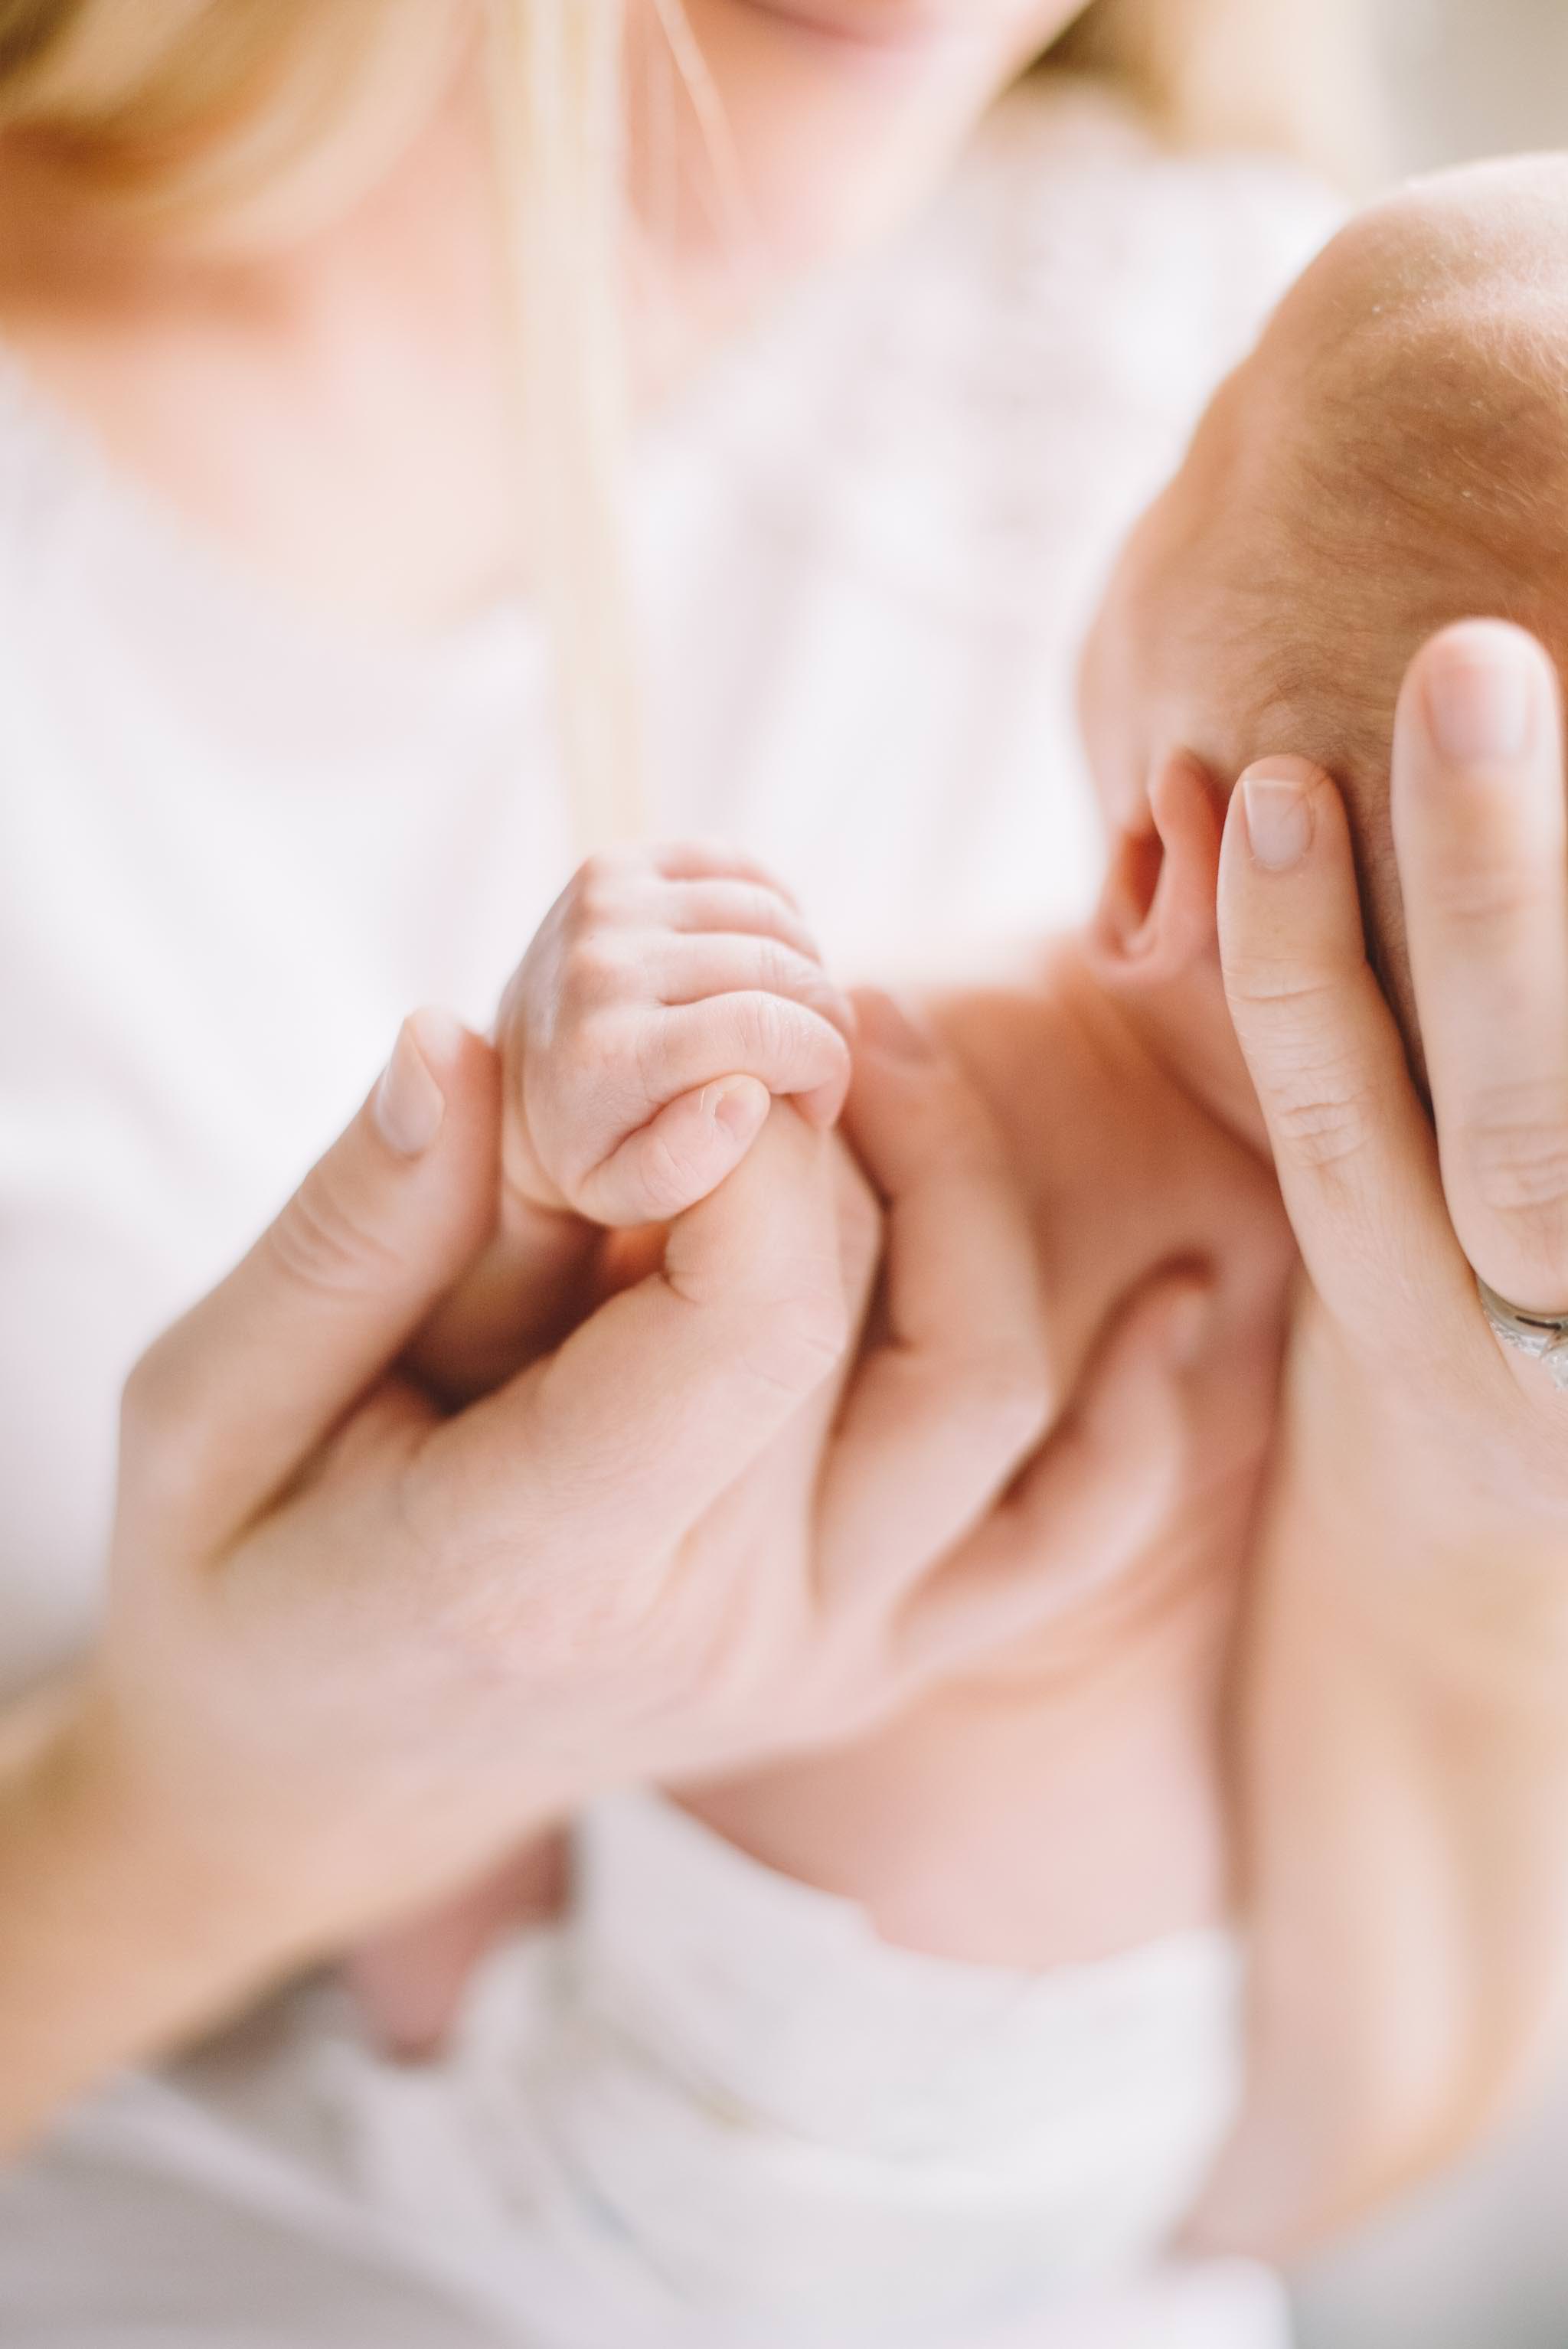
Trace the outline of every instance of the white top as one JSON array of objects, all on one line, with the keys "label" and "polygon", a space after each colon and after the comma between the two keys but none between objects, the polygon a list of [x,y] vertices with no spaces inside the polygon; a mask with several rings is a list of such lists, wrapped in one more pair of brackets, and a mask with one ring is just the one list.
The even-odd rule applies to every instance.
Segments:
[{"label": "white top", "polygon": [[[119,1384],[140,1347],[232,1260],[345,1120],[414,1003],[443,1000],[480,1024],[576,854],[545,730],[540,642],[521,607],[495,608],[438,641],[374,641],[302,615],[106,463],[87,436],[0,362],[0,1693],[22,1687],[85,1639],[99,1598]],[[1129,518],[1172,462],[1206,393],[1336,215],[1322,190],[1273,162],[1169,158],[1101,99],[1034,89],[1006,106],[938,206],[892,251],[820,287],[705,383],[647,450],[640,515],[661,833],[717,830],[771,858],[801,890],[831,953],[856,968],[953,961],[972,938],[1070,919],[1093,885],[1098,833],[1071,725],[1071,656],[1098,581]]]}]

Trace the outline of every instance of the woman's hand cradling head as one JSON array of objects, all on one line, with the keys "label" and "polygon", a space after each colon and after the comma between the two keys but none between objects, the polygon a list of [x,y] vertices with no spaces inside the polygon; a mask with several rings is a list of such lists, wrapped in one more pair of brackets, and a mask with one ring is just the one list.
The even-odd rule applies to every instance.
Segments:
[{"label": "woman's hand cradling head", "polygon": [[1487,1324],[1474,1274],[1524,1309],[1568,1307],[1568,883],[1561,721],[1555,678],[1542,649],[1511,627],[1469,622],[1437,637],[1414,662],[1399,704],[1392,772],[1394,833],[1436,1133],[1408,1069],[1403,1042],[1367,961],[1345,811],[1329,778],[1303,761],[1274,761],[1243,781],[1231,811],[1220,895],[1227,988],[1307,1273],[1286,1379],[1284,1427],[1264,1540],[1248,1727],[1258,1922],[1259,2097],[1215,2201],[1220,2233],[1275,2243],[1315,2230],[1452,2152],[1475,2132],[1538,2054],[1568,1978],[1568,1888],[1560,1826],[1568,1761],[1568,1402],[1542,1365],[1503,1350]]}]

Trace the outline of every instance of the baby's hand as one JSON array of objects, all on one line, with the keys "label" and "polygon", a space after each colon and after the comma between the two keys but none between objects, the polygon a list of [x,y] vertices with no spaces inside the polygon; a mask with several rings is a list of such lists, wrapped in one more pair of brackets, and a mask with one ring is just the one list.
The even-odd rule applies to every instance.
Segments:
[{"label": "baby's hand", "polygon": [[838,1117],[849,1084],[852,1010],[830,981],[792,901],[763,869],[715,847],[688,845],[602,854],[583,866],[549,914],[503,999],[499,1035],[506,1063],[505,1164],[508,1179],[531,1202],[571,1210],[604,1226],[626,1226],[669,1219],[711,1192],[743,1157],[763,1123],[772,1096],[792,1096],[811,1121],[826,1128]]}]

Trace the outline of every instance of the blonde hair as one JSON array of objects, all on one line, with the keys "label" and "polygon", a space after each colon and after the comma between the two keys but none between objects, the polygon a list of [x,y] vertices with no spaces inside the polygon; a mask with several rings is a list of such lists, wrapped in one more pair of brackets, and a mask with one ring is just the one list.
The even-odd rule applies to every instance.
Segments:
[{"label": "blonde hair", "polygon": [[[510,359],[520,423],[521,487],[538,552],[538,582],[553,636],[562,746],[583,833],[593,842],[638,831],[641,815],[634,649],[622,543],[625,437],[621,59],[624,0],[487,0],[495,149],[514,332]],[[428,41],[441,21],[430,0],[0,0],[0,131],[43,140],[116,201],[162,217],[242,202],[331,148],[346,117],[374,114],[378,66],[395,31]],[[1367,80],[1355,57],[1358,0],[1322,0],[1310,11],[1289,0],[1096,0],[1047,64],[1094,70],[1122,81],[1177,138],[1283,148],[1343,172]],[[678,0],[657,0],[657,17],[711,135]]]}]

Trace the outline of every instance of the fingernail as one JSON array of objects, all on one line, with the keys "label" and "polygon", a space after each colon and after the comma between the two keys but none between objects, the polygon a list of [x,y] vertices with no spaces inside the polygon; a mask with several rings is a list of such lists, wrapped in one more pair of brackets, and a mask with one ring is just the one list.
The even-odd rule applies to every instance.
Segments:
[{"label": "fingernail", "polygon": [[934,1056],[934,1038],[892,997],[881,990],[867,989],[859,1000],[859,1042],[892,1059],[913,1061],[927,1061]]},{"label": "fingernail", "polygon": [[1309,798],[1298,776],[1288,772],[1261,769],[1244,774],[1241,786],[1249,843],[1254,862],[1267,871],[1283,872],[1299,863],[1310,844],[1313,833],[1313,817]]},{"label": "fingernail", "polygon": [[707,1087],[704,1093],[702,1105],[707,1114],[742,1143],[748,1143],[758,1132],[769,1111],[771,1097],[767,1087],[755,1078],[738,1076]]},{"label": "fingernail", "polygon": [[[390,1148],[402,1156],[414,1158],[430,1148],[440,1129],[446,1108],[445,1096],[418,1047],[414,1019],[405,1022],[375,1093],[374,1112],[380,1133]],[[425,1014],[421,1019],[427,1022],[442,1015]]]},{"label": "fingernail", "polygon": [[1526,643],[1507,627],[1477,628],[1454,643],[1438,647],[1429,660],[1425,679],[1427,710],[1433,740],[1439,753],[1460,764],[1481,764],[1520,758],[1531,744],[1537,670]]}]

